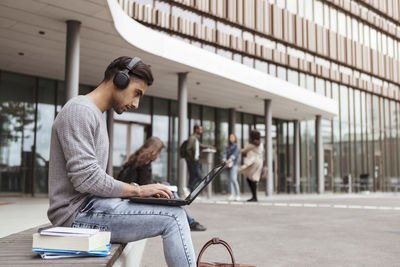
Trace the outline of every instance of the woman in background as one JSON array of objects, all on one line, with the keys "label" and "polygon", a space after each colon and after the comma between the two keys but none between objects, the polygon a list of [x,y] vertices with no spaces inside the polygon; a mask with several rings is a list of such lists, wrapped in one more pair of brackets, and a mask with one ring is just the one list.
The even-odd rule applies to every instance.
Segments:
[{"label": "woman in background", "polygon": [[237,177],[238,165],[239,161],[240,151],[239,147],[237,143],[237,139],[235,135],[230,133],[229,138],[229,146],[227,147],[225,152],[223,156],[223,160],[227,163],[226,167],[228,168],[229,172],[229,181],[230,195],[229,200],[236,200],[236,201],[240,200],[240,190],[238,181]]},{"label": "woman in background", "polygon": [[[135,183],[139,185],[143,185],[155,183],[152,176],[151,163],[159,158],[160,154],[162,150],[165,146],[161,140],[157,137],[151,137],[146,140],[144,144],[129,157],[127,161],[123,166],[123,168],[119,174],[117,179],[126,183]],[[198,222],[191,218],[185,210],[191,231],[204,231],[207,229]],[[175,197],[177,197],[176,193],[173,192]]]},{"label": "woman in background", "polygon": [[250,141],[247,147],[241,150],[241,151],[245,156],[244,160],[244,164],[240,167],[238,171],[247,177],[247,181],[251,190],[252,194],[252,198],[246,201],[253,202],[258,202],[257,195],[257,184],[260,180],[263,164],[263,150],[264,152],[263,146],[261,143],[261,138],[260,133],[257,129],[253,129],[250,134]]}]

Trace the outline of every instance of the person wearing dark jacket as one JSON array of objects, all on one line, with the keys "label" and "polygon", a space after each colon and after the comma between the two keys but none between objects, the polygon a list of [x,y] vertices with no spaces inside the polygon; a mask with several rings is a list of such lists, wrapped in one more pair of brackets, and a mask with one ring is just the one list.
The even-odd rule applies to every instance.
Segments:
[{"label": "person wearing dark jacket", "polygon": [[229,200],[236,200],[236,201],[240,200],[240,190],[237,177],[237,173],[240,153],[240,150],[238,145],[236,136],[234,134],[230,134],[229,137],[229,146],[227,147],[225,152],[223,156],[223,160],[227,163],[226,167],[228,168],[229,172],[229,179],[230,195]]},{"label": "person wearing dark jacket", "polygon": [[189,138],[187,142],[186,151],[186,162],[188,167],[189,173],[189,188],[191,192],[192,192],[197,183],[201,180],[201,169],[199,160],[201,149],[208,148],[210,147],[199,142],[199,137],[203,131],[202,126],[195,124],[194,127],[194,132]]},{"label": "person wearing dark jacket", "polygon": [[[156,160],[157,160],[160,155],[161,151],[165,146],[159,138],[155,137],[151,137],[146,140],[144,144],[130,156],[120,172],[117,179],[123,182],[128,183],[135,183],[141,185],[153,184],[155,183],[152,176],[151,163]],[[204,231],[207,229],[202,225],[196,221],[188,215],[187,211],[185,210],[188,221],[191,231]],[[173,196],[177,197],[176,192]]]}]

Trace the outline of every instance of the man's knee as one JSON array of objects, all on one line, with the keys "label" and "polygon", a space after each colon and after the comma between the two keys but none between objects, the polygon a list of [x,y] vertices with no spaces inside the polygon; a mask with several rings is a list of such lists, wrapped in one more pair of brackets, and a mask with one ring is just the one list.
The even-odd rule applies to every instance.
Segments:
[{"label": "man's knee", "polygon": [[164,233],[165,234],[166,234],[172,230],[172,232],[176,231],[177,229],[181,230],[186,228],[188,224],[186,214],[183,208],[179,207],[171,207],[171,210],[167,213],[170,215],[167,221],[166,227]]},{"label": "man's knee", "polygon": [[181,207],[171,207],[170,213],[172,218],[175,220],[180,224],[185,223],[187,221],[186,214],[183,208]]}]

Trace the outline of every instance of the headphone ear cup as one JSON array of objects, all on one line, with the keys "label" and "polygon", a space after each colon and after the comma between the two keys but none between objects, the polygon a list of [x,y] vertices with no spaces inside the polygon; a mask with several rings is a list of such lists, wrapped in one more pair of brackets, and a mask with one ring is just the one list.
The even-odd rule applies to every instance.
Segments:
[{"label": "headphone ear cup", "polygon": [[122,71],[119,71],[114,77],[113,82],[116,87],[120,89],[125,89],[128,85],[130,81],[130,79],[129,74],[126,73]]}]

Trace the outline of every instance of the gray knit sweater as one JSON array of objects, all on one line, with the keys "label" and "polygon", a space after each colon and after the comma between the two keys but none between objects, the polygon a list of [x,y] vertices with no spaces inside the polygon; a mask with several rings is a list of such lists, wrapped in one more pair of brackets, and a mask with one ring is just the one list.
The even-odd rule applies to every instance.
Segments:
[{"label": "gray knit sweater", "polygon": [[85,96],[77,96],[68,101],[57,116],[52,128],[50,154],[49,177],[49,193],[50,205],[48,211],[48,217],[53,225],[62,226],[71,226],[80,206],[85,202],[90,195],[94,195],[104,197],[119,197],[122,193],[124,184],[105,173],[107,165],[109,148],[109,142],[105,119],[101,112],[91,99]]}]

